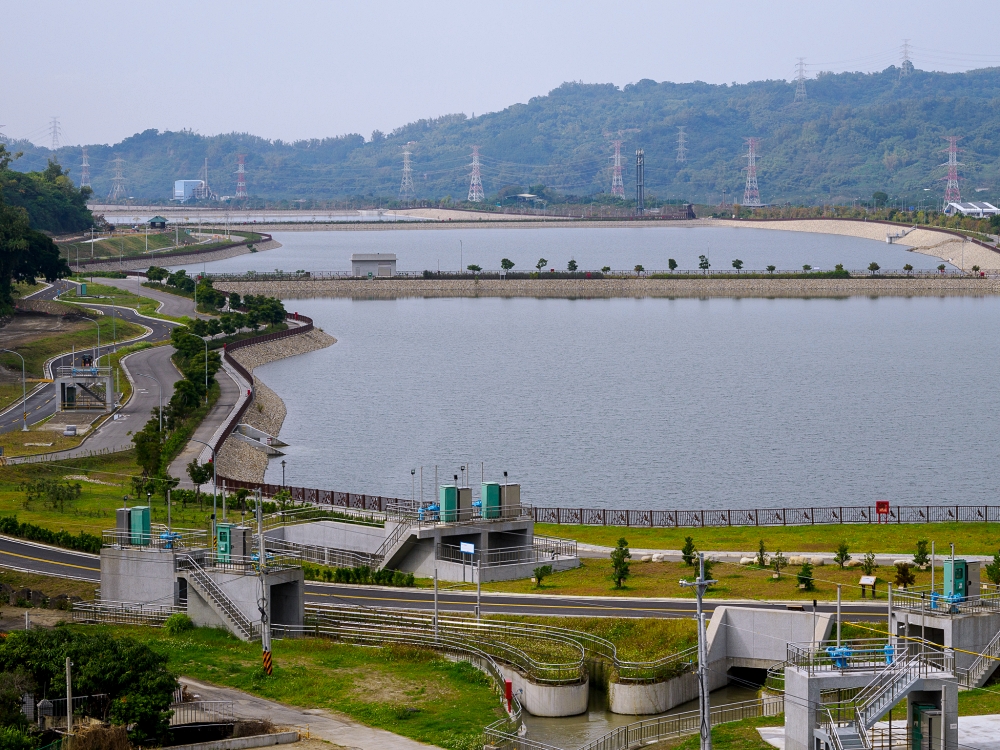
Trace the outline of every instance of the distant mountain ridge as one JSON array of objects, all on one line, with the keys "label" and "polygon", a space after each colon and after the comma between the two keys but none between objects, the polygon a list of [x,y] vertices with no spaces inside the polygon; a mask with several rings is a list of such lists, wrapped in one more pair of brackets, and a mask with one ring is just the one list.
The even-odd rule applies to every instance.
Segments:
[{"label": "distant mountain ridge", "polygon": [[[95,199],[101,199],[110,192],[113,157],[126,159],[126,193],[138,200],[169,200],[174,179],[196,179],[206,157],[209,161],[209,184],[218,195],[234,195],[237,154],[245,154],[249,195],[270,201],[395,200],[399,194],[403,148],[410,143],[416,199],[464,201],[468,191],[472,144],[480,145],[484,189],[488,198],[505,188],[545,185],[550,199],[558,194],[583,196],[610,192],[612,139],[621,134],[626,198],[634,197],[634,151],[644,149],[646,195],[718,204],[723,190],[738,203],[743,193],[745,137],[759,137],[758,179],[764,203],[843,203],[882,190],[911,204],[939,205],[943,191],[945,134],[960,136],[964,198],[992,199],[1000,190],[1000,67],[951,74],[914,70],[902,78],[897,67],[877,73],[822,74],[807,82],[807,100],[794,103],[795,82],[771,80],[735,85],[642,81],[619,88],[609,84],[567,83],[524,104],[473,118],[460,114],[409,123],[386,135],[376,131],[369,140],[357,134],[289,143],[236,133],[214,136],[147,130],[113,145],[88,145]],[[78,180],[81,148],[50,149],[16,141],[8,147],[25,155],[11,166],[22,171],[43,170],[52,156]],[[687,131],[687,161],[676,162],[678,125]]]}]

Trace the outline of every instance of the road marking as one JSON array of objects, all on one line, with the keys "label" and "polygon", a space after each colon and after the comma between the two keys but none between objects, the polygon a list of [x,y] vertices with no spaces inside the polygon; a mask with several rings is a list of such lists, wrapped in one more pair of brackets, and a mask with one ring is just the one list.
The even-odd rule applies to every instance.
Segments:
[{"label": "road marking", "polygon": [[35,557],[7,551],[0,551],[0,557],[5,556],[11,556],[43,563],[65,567],[69,567],[98,572],[100,572],[100,568],[94,568],[86,566],[60,562],[43,558]]}]

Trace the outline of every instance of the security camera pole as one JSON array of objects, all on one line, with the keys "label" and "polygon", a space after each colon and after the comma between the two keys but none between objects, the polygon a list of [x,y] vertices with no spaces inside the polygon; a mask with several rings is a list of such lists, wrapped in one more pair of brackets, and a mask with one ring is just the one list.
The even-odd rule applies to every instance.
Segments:
[{"label": "security camera pole", "polygon": [[697,599],[698,647],[698,670],[700,729],[700,750],[711,750],[712,746],[710,731],[711,726],[710,713],[710,698],[708,684],[707,651],[705,621],[702,604],[703,594],[708,587],[718,581],[705,579],[704,560],[704,553],[699,553],[699,576],[694,582],[680,581],[680,585],[686,587],[694,587]]}]

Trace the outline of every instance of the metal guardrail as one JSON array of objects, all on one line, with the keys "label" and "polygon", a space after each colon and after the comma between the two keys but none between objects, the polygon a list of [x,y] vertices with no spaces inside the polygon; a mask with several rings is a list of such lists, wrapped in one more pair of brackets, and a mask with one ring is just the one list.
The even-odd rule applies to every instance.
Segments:
[{"label": "metal guardrail", "polygon": [[893,590],[893,606],[899,609],[911,611],[919,611],[938,614],[963,614],[979,612],[1000,612],[1000,591],[995,589],[977,593],[967,597],[955,596],[947,596],[936,590],[931,590],[928,585],[920,588],[898,589]]},{"label": "metal guardrail", "polygon": [[158,605],[94,600],[73,603],[71,610],[73,622],[111,624],[143,625],[162,626],[168,617],[178,612],[185,612],[184,608],[171,605]]},{"label": "metal guardrail", "polygon": [[103,366],[86,367],[70,366],[60,366],[55,369],[55,376],[60,377],[111,377],[112,373],[112,368]]},{"label": "metal guardrail", "polygon": [[107,529],[102,532],[102,545],[123,548],[135,547],[159,549],[199,549],[208,547],[208,532],[203,530],[176,528],[168,531],[166,526],[159,524],[151,524],[151,534],[139,533],[114,529]]},{"label": "metal guardrail", "polygon": [[418,527],[451,526],[473,523],[531,520],[533,513],[532,506],[522,503],[512,506],[503,507],[494,511],[495,515],[484,515],[480,506],[450,511],[441,511],[436,504],[394,500],[385,506],[386,518],[394,520],[407,520]]},{"label": "metal guardrail", "polygon": [[458,546],[440,544],[436,544],[436,559],[453,563],[480,565],[486,568],[510,565],[543,563],[578,557],[576,540],[561,539],[535,536],[533,545],[497,548],[491,548],[485,551],[478,549],[471,555],[462,552]]},{"label": "metal guardrail", "polygon": [[263,523],[265,531],[275,528],[324,520],[331,520],[369,526],[384,527],[385,521],[385,515],[377,511],[352,508],[335,509],[318,506],[298,507],[264,516]]},{"label": "metal guardrail", "polygon": [[954,668],[954,653],[928,642],[909,639],[892,642],[887,638],[845,640],[838,646],[835,641],[824,641],[812,643],[788,643],[786,648],[787,658],[785,665],[805,670],[810,675],[825,672],[879,672],[912,659],[918,659],[930,669],[951,673]]},{"label": "metal guardrail", "polygon": [[285,558],[330,567],[343,567],[352,568],[365,566],[377,570],[383,560],[376,554],[311,545],[302,544],[265,537],[265,547],[268,553],[279,555]]},{"label": "metal guardrail", "polygon": [[169,709],[173,712],[169,721],[169,726],[179,726],[189,724],[227,724],[236,722],[234,701],[190,701],[192,702],[172,703]]}]

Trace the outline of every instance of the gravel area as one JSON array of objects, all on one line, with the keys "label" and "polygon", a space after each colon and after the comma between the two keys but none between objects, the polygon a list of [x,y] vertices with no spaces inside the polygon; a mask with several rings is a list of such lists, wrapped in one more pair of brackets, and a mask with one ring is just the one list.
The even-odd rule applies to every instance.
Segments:
[{"label": "gravel area", "polygon": [[[255,368],[276,360],[324,348],[336,343],[335,339],[322,331],[315,329],[310,332],[235,350],[231,356],[252,372]],[[224,476],[245,481],[263,481],[269,459],[266,454],[237,438],[229,437],[218,452],[218,472]],[[246,423],[273,436],[278,436],[287,412],[284,404],[278,395],[258,378],[254,377],[255,398],[244,418]]]}]

